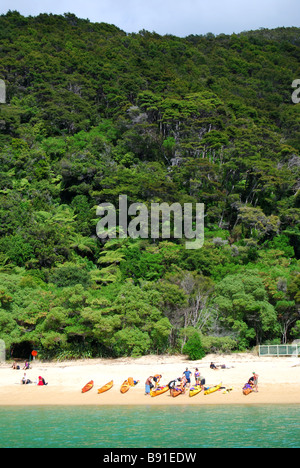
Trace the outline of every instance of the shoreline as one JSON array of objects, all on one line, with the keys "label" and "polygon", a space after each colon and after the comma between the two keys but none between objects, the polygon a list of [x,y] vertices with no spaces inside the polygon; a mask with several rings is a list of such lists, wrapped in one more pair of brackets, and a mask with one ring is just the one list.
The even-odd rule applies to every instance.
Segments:
[{"label": "shoreline", "polygon": [[[229,355],[209,355],[200,361],[189,361],[183,356],[148,356],[137,358],[99,359],[45,363],[38,361],[32,361],[32,368],[26,372],[28,378],[34,382],[40,374],[49,384],[41,388],[34,384],[24,385],[20,383],[25,371],[11,369],[9,363],[5,363],[0,366],[0,407],[42,406],[134,406],[191,405],[195,406],[208,405],[287,405],[300,404],[300,360],[292,357],[259,357],[250,353],[241,353]],[[220,383],[226,388],[234,387],[231,392],[224,394],[224,389],[208,395],[201,393],[190,398],[188,392],[173,399],[168,392],[155,397],[145,396],[145,381],[151,375],[162,374],[161,384],[165,385],[171,380],[181,376],[187,366],[192,372],[191,387],[194,383],[194,374],[196,366],[206,381],[205,385],[210,387]],[[259,375],[258,393],[254,392],[246,396],[242,394],[242,388],[254,371]],[[140,382],[124,394],[120,394],[120,386],[129,376]],[[114,386],[107,392],[98,395],[98,389],[111,380],[115,381]],[[94,381],[93,389],[82,395],[81,390],[90,379]],[[209,368],[210,361],[220,364],[226,364],[226,369],[213,370]]]}]

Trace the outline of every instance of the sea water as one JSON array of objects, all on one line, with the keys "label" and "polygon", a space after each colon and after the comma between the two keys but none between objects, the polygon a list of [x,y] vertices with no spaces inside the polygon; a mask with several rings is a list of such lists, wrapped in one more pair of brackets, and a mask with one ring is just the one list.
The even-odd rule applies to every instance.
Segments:
[{"label": "sea water", "polygon": [[226,406],[194,406],[88,406],[4,407],[0,407],[0,448],[7,448],[120,448],[243,448],[300,448],[300,405]]}]

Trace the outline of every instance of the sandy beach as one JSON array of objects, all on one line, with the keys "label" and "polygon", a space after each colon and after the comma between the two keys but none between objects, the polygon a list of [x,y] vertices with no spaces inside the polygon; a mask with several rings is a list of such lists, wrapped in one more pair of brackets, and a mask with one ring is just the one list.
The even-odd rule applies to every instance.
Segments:
[{"label": "sandy beach", "polygon": [[[13,370],[9,362],[0,365],[0,405],[10,406],[29,405],[179,405],[276,404],[300,404],[300,359],[289,357],[258,357],[257,355],[240,353],[236,354],[219,356],[209,355],[200,361],[187,361],[184,356],[147,356],[139,358],[101,359],[45,363],[37,360],[32,362],[32,369],[27,371],[27,377],[34,382],[41,374],[49,384],[41,388],[35,384],[21,385],[21,380],[24,374],[24,370]],[[206,396],[203,392],[190,398],[188,392],[175,398],[171,397],[169,392],[156,397],[145,396],[145,381],[151,375],[162,374],[161,384],[166,384],[171,380],[181,376],[187,366],[193,373],[192,384],[194,384],[194,373],[197,366],[208,387],[221,383],[226,388],[233,387],[232,392],[226,393],[222,390]],[[259,375],[258,392],[246,396],[242,394],[242,388],[244,384],[251,376],[253,371]],[[140,382],[125,394],[120,394],[120,386],[129,376]],[[115,381],[113,388],[106,393],[98,394],[98,389],[111,380]],[[82,395],[81,390],[89,380],[94,380],[94,389]],[[217,370],[209,369],[210,361],[220,364],[225,364],[229,368]]]}]

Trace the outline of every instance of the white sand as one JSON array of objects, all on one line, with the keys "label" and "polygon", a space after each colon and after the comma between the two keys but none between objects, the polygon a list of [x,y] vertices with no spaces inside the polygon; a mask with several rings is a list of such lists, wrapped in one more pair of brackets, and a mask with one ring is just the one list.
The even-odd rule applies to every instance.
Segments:
[{"label": "white sand", "polygon": [[[206,356],[202,361],[188,361],[182,356],[146,356],[141,358],[101,359],[85,360],[54,363],[44,363],[36,360],[32,364],[33,368],[27,371],[27,377],[34,382],[41,374],[49,385],[41,388],[35,384],[27,385],[21,385],[20,381],[25,371],[11,369],[10,362],[0,365],[0,405],[131,405],[226,404],[300,404],[300,359],[288,357],[261,357],[246,353],[219,356],[213,355]],[[151,375],[162,374],[161,384],[167,384],[170,380],[181,376],[186,367],[193,372],[192,385],[194,381],[194,371],[197,366],[209,387],[222,382],[223,387],[234,387],[230,393],[224,395],[223,390],[209,395],[199,394],[191,398],[187,393],[172,399],[168,392],[155,398],[145,395],[145,381]],[[252,393],[246,397],[242,393],[242,388],[254,371],[259,375],[258,393]],[[140,381],[138,385],[132,388],[125,394],[120,394],[120,386],[129,376]],[[100,395],[96,390],[111,380],[114,380],[114,387],[109,391]],[[211,370],[209,366],[211,361],[220,364],[226,364],[233,367],[229,369]],[[82,388],[90,379],[94,381],[94,388],[86,394],[81,393]]]}]

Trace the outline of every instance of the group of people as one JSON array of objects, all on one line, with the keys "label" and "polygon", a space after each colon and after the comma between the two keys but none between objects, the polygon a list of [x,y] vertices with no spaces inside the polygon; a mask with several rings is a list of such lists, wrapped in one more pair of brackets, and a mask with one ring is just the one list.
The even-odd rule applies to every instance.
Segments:
[{"label": "group of people", "polygon": [[[38,385],[39,386],[43,386],[48,385],[48,384],[42,376],[39,376],[34,383]],[[33,382],[30,380],[25,372],[21,380],[21,384],[24,385],[32,384]],[[22,369],[27,371],[28,370],[30,369],[30,363],[26,360],[23,368]],[[20,366],[18,365],[16,361],[14,361],[12,367],[12,369],[16,370],[20,370]]]},{"label": "group of people", "polygon": [[[35,382],[36,385],[40,386],[44,386],[48,385],[45,380],[42,376],[39,376],[37,380]],[[25,372],[24,375],[21,381],[21,384],[26,385],[34,383],[27,377],[26,373]]]},{"label": "group of people", "polygon": [[[12,367],[12,369],[16,370],[20,370],[20,366],[18,365],[16,361],[14,361]],[[23,370],[29,370],[30,368],[30,363],[26,360],[24,365]]]},{"label": "group of people", "polygon": [[[177,379],[172,380],[167,384],[171,394],[175,391],[181,391],[181,393],[185,393],[186,389],[190,388],[192,372],[187,367],[180,378],[179,376]],[[153,376],[149,376],[145,383],[145,394],[150,395],[151,390],[157,388],[162,377],[159,373]],[[203,391],[206,381],[203,375],[201,375],[199,369],[195,368],[194,376],[195,380],[195,386],[200,386]],[[258,375],[255,371],[246,383],[254,392],[258,392]],[[217,368],[214,363],[210,363],[210,368],[216,370]],[[224,367],[220,366],[222,368],[228,368]]]},{"label": "group of people", "polygon": [[[174,389],[180,388],[181,392],[185,393],[186,389],[190,388],[191,382],[192,370],[191,372],[187,367],[180,378],[179,376],[177,379],[171,380],[168,384],[169,389],[171,394]],[[157,388],[162,377],[160,374],[156,374],[156,375],[148,377],[145,383],[145,394],[150,395],[151,390]],[[201,386],[202,389],[204,389],[205,382],[205,378],[201,375],[199,369],[195,367],[194,379],[195,377],[195,386]]]}]

